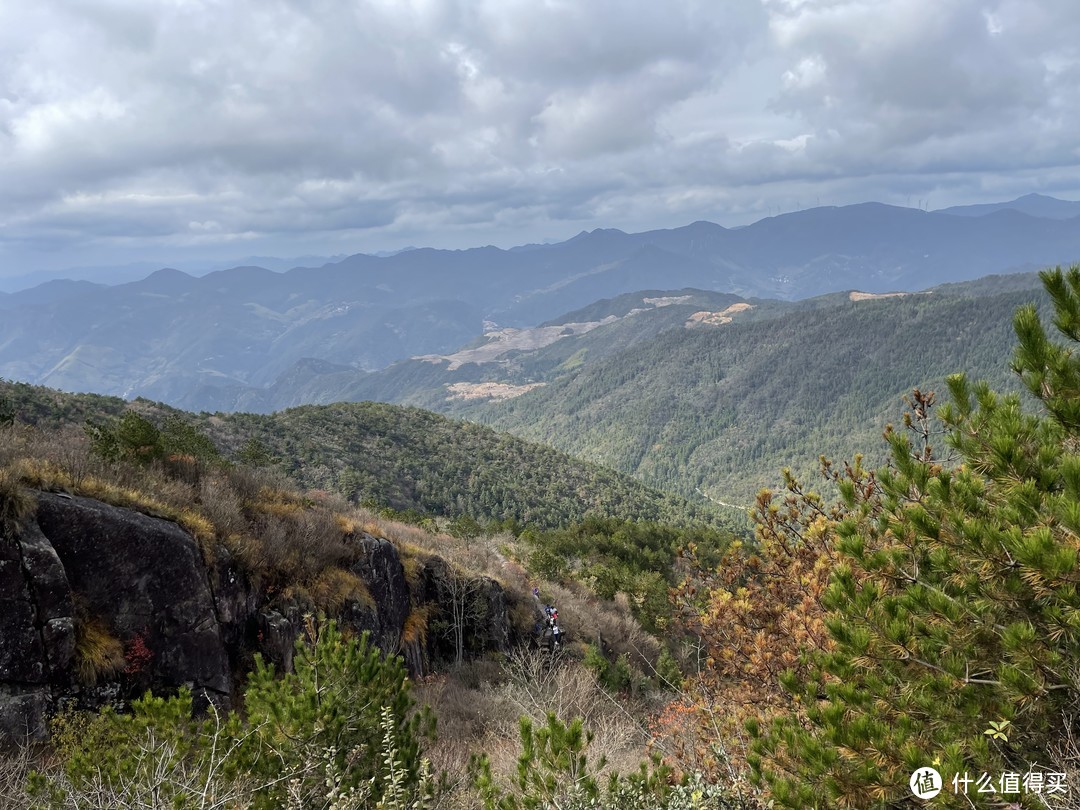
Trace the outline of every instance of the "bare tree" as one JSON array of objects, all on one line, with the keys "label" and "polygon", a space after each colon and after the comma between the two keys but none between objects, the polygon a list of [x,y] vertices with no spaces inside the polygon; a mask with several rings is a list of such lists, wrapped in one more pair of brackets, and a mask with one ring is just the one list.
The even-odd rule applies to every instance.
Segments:
[{"label": "bare tree", "polygon": [[453,638],[455,649],[455,668],[459,668],[463,662],[466,627],[484,621],[487,612],[486,605],[481,597],[484,590],[484,579],[471,576],[451,565],[446,566],[445,593],[449,597],[450,619],[449,630]]}]

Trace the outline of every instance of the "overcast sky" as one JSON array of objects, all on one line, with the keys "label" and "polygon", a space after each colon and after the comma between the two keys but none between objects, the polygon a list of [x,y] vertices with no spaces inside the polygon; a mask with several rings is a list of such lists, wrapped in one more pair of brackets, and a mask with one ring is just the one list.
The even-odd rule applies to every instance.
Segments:
[{"label": "overcast sky", "polygon": [[0,274],[142,260],[178,264],[197,258],[341,253],[420,245],[455,247],[562,239],[595,226],[639,230],[707,219],[731,226],[800,207],[872,200],[936,207],[1008,199],[1031,191],[1080,198],[1080,3],[1075,0],[581,0],[572,3],[537,0],[0,0]]}]

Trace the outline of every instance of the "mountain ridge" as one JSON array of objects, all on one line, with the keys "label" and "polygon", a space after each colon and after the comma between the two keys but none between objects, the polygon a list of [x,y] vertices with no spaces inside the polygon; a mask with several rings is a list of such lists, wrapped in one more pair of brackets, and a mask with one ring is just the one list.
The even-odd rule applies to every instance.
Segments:
[{"label": "mountain ridge", "polygon": [[872,467],[885,462],[885,447],[878,439],[886,424],[900,418],[903,396],[913,388],[943,392],[945,377],[958,371],[989,380],[998,391],[1019,389],[1008,365],[1014,340],[1010,321],[1017,306],[1031,301],[1046,302],[1033,276],[1027,289],[1005,288],[974,294],[962,285],[895,297],[829,296],[756,317],[739,316],[694,329],[672,329],[555,378],[514,398],[443,409],[545,443],[635,476],[650,484],[686,494],[698,492],[717,502],[749,504],[760,487],[781,485],[780,469],[788,466],[800,477],[813,483],[821,453],[840,461],[865,448],[878,448],[881,456],[867,460]]},{"label": "mountain ridge", "polygon": [[697,288],[760,298],[796,300],[856,288],[871,293],[920,289],[943,282],[1080,259],[1080,229],[1070,220],[1035,218],[1014,211],[974,217],[866,203],[852,206],[811,209],[768,218],[733,230],[702,221],[678,228],[629,233],[613,229],[595,229],[563,242],[517,252],[489,246],[455,251],[420,248],[380,257],[358,254],[322,267],[275,272],[246,265],[197,277],[178,271],[158,271],[142,281],[54,296],[22,307],[9,296],[0,300],[0,375],[68,390],[92,390],[129,397],[144,396],[191,408],[218,407],[246,388],[268,388],[300,359],[309,357],[370,372],[411,356],[449,354],[483,332],[485,320],[503,327],[530,328],[596,301],[643,289]]},{"label": "mountain ridge", "polygon": [[407,512],[450,517],[468,515],[479,520],[513,521],[546,529],[594,516],[641,520],[661,520],[678,525],[721,525],[731,521],[700,498],[689,499],[656,490],[617,472],[573,458],[560,451],[479,425],[452,419],[418,408],[371,402],[307,405],[268,415],[192,413],[145,400],[131,402],[103,395],[69,394],[38,386],[0,380],[0,402],[16,421],[44,432],[113,424],[130,411],[157,424],[179,419],[209,437],[225,459],[236,459],[256,445],[265,461],[301,488],[335,492],[351,500]]}]

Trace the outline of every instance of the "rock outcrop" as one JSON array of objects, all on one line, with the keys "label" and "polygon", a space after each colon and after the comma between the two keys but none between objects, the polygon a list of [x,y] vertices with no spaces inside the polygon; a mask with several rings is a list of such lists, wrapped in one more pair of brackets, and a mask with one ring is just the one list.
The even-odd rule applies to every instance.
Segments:
[{"label": "rock outcrop", "polygon": [[[200,701],[227,707],[257,652],[280,669],[291,669],[294,641],[305,625],[302,607],[264,593],[224,548],[213,548],[209,564],[195,539],[175,523],[87,498],[37,492],[37,513],[16,532],[0,533],[0,739],[43,738],[49,713],[64,699],[91,709],[109,699],[134,697],[149,689],[166,694],[186,685]],[[440,558],[428,557],[411,587],[396,546],[384,539],[361,533],[346,539],[356,550],[350,570],[363,582],[370,596],[346,601],[335,618],[351,632],[369,631],[378,645],[392,653],[404,648],[410,616],[446,628],[454,596],[452,569]],[[466,646],[470,654],[508,647],[512,640],[506,594],[498,583],[485,577],[470,580]],[[124,648],[124,668],[93,687],[77,676],[79,622],[94,622]],[[406,658],[416,675],[433,661],[453,659],[447,633],[426,633],[410,640]]]},{"label": "rock outcrop", "polygon": [[359,559],[350,569],[364,582],[374,602],[379,626],[372,633],[383,647],[392,646],[399,640],[405,623],[410,611],[410,593],[403,566],[396,548],[387,540],[362,533],[353,541],[358,545]]},{"label": "rock outcrop", "polygon": [[231,673],[206,566],[195,540],[177,524],[86,498],[41,493],[38,497],[37,523],[62,563],[72,593],[77,594],[87,615],[101,619],[128,647],[138,644],[145,648],[140,663],[145,671],[127,672],[142,686],[172,688],[188,685],[196,694],[223,702],[232,692]]},{"label": "rock outcrop", "polygon": [[49,683],[62,680],[75,652],[74,608],[64,569],[55,552],[36,524],[30,522],[17,537],[0,535],[0,737],[42,738],[51,691]]}]

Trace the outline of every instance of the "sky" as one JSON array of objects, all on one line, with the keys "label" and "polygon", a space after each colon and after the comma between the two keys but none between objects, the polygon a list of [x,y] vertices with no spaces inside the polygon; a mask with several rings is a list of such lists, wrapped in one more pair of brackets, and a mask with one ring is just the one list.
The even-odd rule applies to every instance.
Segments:
[{"label": "sky", "polygon": [[424,245],[453,248],[560,240],[599,226],[642,231],[705,219],[731,226],[800,208],[874,201],[930,208],[1009,199],[1030,192],[1080,199],[1080,2],[1063,0],[398,0],[0,0],[0,278],[65,268],[144,262],[175,266],[245,256],[333,255]]}]

